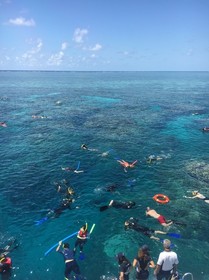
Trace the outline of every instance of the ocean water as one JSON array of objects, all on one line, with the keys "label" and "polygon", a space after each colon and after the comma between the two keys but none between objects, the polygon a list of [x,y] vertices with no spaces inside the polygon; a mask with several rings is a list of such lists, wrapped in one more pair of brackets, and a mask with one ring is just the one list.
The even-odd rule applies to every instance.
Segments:
[{"label": "ocean water", "polygon": [[[172,225],[168,232],[180,233],[183,237],[179,239],[170,238],[179,257],[179,273],[191,272],[196,280],[209,280],[209,204],[197,199],[184,199],[185,194],[190,196],[192,190],[197,190],[209,197],[209,154],[208,149],[209,133],[202,133],[201,128],[209,125],[209,72],[203,72],[18,72],[0,71],[0,121],[7,122],[7,127],[0,127],[0,180],[1,184],[0,203],[0,247],[5,245],[6,240],[15,236],[19,242],[19,247],[10,254],[13,261],[13,270],[11,279],[24,280],[63,280],[64,263],[61,255],[53,251],[45,258],[44,253],[53,245],[63,238],[76,231],[87,221],[90,229],[94,222],[96,227],[84,248],[85,259],[78,262],[82,273],[88,280],[113,279],[117,276],[118,270],[115,254],[122,251],[132,261],[141,245],[148,244],[155,263],[162,249],[162,244],[134,231],[125,231],[123,226],[126,219],[133,217],[139,218],[141,224],[156,230],[163,230],[156,220],[145,216],[145,207],[150,206],[165,217],[183,222],[186,226]],[[34,223],[45,216],[49,209],[53,209],[59,206],[62,196],[55,190],[55,182],[60,182],[64,179],[75,189],[76,197],[73,209],[64,211],[59,218],[51,219],[38,226]],[[135,200],[137,207],[129,210],[109,209],[101,213],[98,207],[108,204],[111,199],[120,200]],[[138,160],[136,167],[125,172],[116,159],[131,161]],[[152,197],[158,193],[166,194],[171,200],[167,205],[157,204]],[[64,171],[60,168],[68,166],[75,168],[80,160],[80,169],[85,171],[79,174]],[[145,159],[152,154],[159,156],[163,159],[150,165]],[[105,192],[105,187],[117,183],[117,191],[113,193]],[[84,142],[91,150],[87,151],[79,148]],[[75,237],[69,239],[70,246],[74,247]],[[45,118],[32,118],[33,114]],[[152,270],[149,279],[154,279]],[[130,279],[135,279],[132,272]]]}]

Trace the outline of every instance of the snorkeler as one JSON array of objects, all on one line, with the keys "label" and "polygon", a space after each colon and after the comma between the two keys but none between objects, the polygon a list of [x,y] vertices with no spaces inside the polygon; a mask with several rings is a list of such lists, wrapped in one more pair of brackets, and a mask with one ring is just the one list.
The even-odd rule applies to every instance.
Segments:
[{"label": "snorkeler", "polygon": [[86,144],[82,144],[81,147],[81,149],[88,150],[88,148]]},{"label": "snorkeler", "polygon": [[12,267],[12,262],[11,258],[6,256],[6,254],[0,254],[0,273],[2,277],[1,279],[10,279]]},{"label": "snorkeler", "polygon": [[209,127],[206,127],[202,128],[202,131],[205,132],[209,132]]},{"label": "snorkeler", "polygon": [[209,203],[209,198],[204,196],[203,194],[199,193],[199,191],[192,191],[192,195],[194,195],[192,197],[184,196],[184,198],[190,198],[191,199],[198,198],[205,201],[207,203]]},{"label": "snorkeler", "polygon": [[119,201],[111,200],[109,204],[107,205],[101,206],[100,209],[101,212],[106,210],[110,208],[110,207],[119,208],[126,209],[130,209],[134,207],[135,206],[135,202],[133,201],[129,201],[125,202]]},{"label": "snorkeler", "polygon": [[115,192],[117,189],[117,184],[113,184],[111,185],[110,185],[106,187],[105,186],[105,191],[110,192]]},{"label": "snorkeler", "polygon": [[40,225],[51,218],[51,219],[56,218],[57,218],[67,209],[71,209],[72,211],[71,205],[75,200],[72,198],[64,198],[61,203],[57,208],[51,210],[47,213],[45,217],[37,221],[35,221],[36,226],[37,225]]},{"label": "snorkeler", "polygon": [[127,172],[127,168],[134,168],[136,163],[137,163],[137,160],[133,161],[135,162],[129,163],[127,161],[123,160],[117,160],[117,162],[118,162],[124,167],[124,171]]},{"label": "snorkeler", "polygon": [[80,275],[81,275],[79,266],[78,265],[76,260],[75,259],[74,255],[75,255],[74,251],[70,249],[69,243],[64,243],[63,245],[63,249],[61,249],[62,243],[62,241],[60,241],[58,246],[56,249],[56,251],[62,254],[64,258],[65,264],[65,270],[64,274],[65,276],[65,280],[69,280],[71,272],[74,272],[76,276],[76,279],[82,279]]},{"label": "snorkeler", "polygon": [[81,227],[77,235],[77,237],[74,247],[74,254],[76,251],[77,246],[79,246],[80,251],[80,255],[83,251],[83,247],[86,243],[88,238],[88,225],[87,223]]},{"label": "snorkeler", "polygon": [[149,216],[154,218],[158,220],[158,221],[161,225],[166,227],[172,225],[173,223],[174,222],[170,220],[166,220],[166,218],[162,215],[158,214],[155,210],[150,208],[151,207],[147,207],[146,210],[146,216]]},{"label": "snorkeler", "polygon": [[159,160],[162,160],[163,158],[159,156],[151,155],[147,158],[147,163],[151,163],[155,162]]},{"label": "snorkeler", "polygon": [[61,167],[62,170],[67,171],[71,171],[75,173],[80,173],[85,172],[83,170],[79,170],[80,166],[80,161],[79,161],[76,169],[74,169],[70,167]]},{"label": "snorkeler", "polygon": [[98,151],[98,149],[87,148],[89,147],[85,144],[82,144],[81,147],[81,149],[91,151]]},{"label": "snorkeler", "polygon": [[125,230],[130,229],[132,229],[143,234],[148,237],[152,239],[154,239],[160,241],[160,238],[159,238],[153,235],[158,234],[162,234],[166,235],[167,233],[168,232],[158,231],[154,230],[147,227],[145,227],[139,224],[137,219],[136,219],[132,217],[129,220],[125,221],[125,225],[124,223]]},{"label": "snorkeler", "polygon": [[37,119],[46,119],[48,117],[46,116],[42,115],[44,116],[40,115],[32,115],[32,118]]},{"label": "snorkeler", "polygon": [[0,122],[0,126],[5,127],[7,127],[7,124],[4,122]]}]

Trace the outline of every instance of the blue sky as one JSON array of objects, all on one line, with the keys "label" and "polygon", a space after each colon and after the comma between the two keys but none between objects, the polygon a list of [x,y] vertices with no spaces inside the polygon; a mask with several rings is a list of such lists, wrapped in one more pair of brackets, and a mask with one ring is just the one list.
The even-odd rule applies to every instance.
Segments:
[{"label": "blue sky", "polygon": [[209,0],[75,0],[0,0],[0,70],[58,70],[81,71],[197,71],[209,71]]}]

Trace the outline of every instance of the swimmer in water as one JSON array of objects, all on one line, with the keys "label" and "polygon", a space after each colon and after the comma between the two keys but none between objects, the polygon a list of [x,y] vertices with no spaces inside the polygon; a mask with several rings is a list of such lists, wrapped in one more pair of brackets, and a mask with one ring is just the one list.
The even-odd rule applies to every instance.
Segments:
[{"label": "swimmer in water", "polygon": [[117,162],[118,162],[124,167],[124,171],[127,172],[127,168],[134,168],[136,163],[137,163],[137,160],[133,161],[135,162],[129,163],[127,161],[123,160],[117,160]]}]

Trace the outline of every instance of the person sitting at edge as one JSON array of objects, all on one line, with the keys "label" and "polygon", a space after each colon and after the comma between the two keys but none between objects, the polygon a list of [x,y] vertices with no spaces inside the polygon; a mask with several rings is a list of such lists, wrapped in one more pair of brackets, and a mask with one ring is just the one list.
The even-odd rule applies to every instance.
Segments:
[{"label": "person sitting at edge", "polygon": [[124,167],[124,171],[127,172],[127,168],[134,168],[136,163],[137,163],[137,160],[133,161],[135,162],[129,163],[127,161],[123,160],[117,160],[117,162],[118,162]]},{"label": "person sitting at edge", "polygon": [[184,198],[190,198],[191,199],[198,198],[205,201],[207,203],[209,203],[209,197],[204,196],[203,194],[199,193],[199,191],[192,191],[192,195],[194,196],[190,197],[184,196]]},{"label": "person sitting at edge", "polygon": [[158,220],[159,223],[163,226],[167,227],[173,224],[173,221],[169,220],[165,220],[167,219],[162,215],[158,214],[155,210],[150,208],[151,207],[147,207],[146,210],[146,216],[149,216],[154,218]]}]

